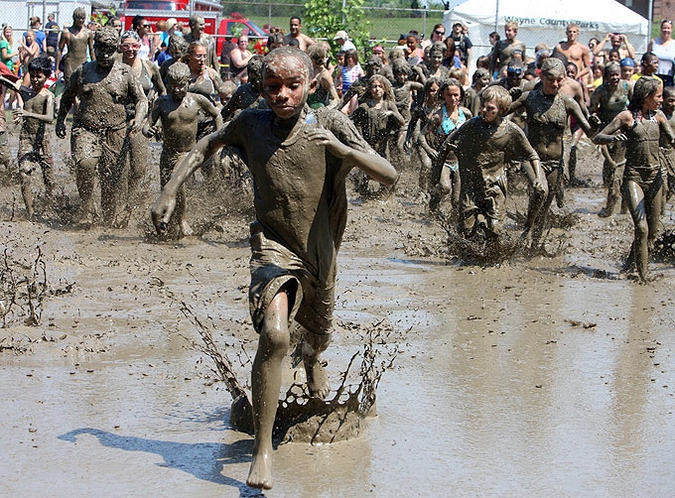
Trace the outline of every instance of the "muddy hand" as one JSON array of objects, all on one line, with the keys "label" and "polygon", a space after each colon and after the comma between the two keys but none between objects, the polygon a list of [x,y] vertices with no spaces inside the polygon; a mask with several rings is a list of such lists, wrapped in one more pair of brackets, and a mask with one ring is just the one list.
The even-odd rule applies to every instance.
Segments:
[{"label": "muddy hand", "polygon": [[167,230],[169,221],[176,205],[175,197],[170,196],[164,193],[162,193],[152,208],[151,213],[153,223],[158,233],[163,235]]},{"label": "muddy hand", "polygon": [[323,145],[325,145],[330,153],[339,158],[345,158],[350,153],[351,149],[338,140],[331,131],[321,128],[310,130],[307,137],[311,141],[316,141]]}]

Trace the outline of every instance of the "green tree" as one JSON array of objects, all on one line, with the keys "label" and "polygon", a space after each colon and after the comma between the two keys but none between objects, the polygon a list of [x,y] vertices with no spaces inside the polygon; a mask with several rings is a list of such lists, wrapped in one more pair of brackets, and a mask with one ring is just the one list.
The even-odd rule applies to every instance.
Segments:
[{"label": "green tree", "polygon": [[364,8],[364,0],[345,0],[344,5],[342,0],[308,0],[305,4],[305,17],[302,25],[310,27],[310,35],[316,38],[325,38],[333,42],[333,47],[338,48],[332,39],[336,32],[340,30],[346,30],[356,47],[361,51],[369,46],[370,24],[365,15]]}]

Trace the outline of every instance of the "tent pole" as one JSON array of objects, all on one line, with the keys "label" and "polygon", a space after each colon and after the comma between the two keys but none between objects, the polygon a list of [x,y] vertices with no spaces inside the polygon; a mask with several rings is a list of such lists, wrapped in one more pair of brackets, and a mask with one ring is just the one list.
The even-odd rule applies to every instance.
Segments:
[{"label": "tent pole", "polygon": [[648,5],[648,33],[647,39],[651,41],[652,35],[651,36],[652,31],[653,11],[653,0],[649,0]]},{"label": "tent pole", "polygon": [[497,31],[498,29],[499,10],[499,0],[496,0],[496,4],[495,19],[494,31]]}]

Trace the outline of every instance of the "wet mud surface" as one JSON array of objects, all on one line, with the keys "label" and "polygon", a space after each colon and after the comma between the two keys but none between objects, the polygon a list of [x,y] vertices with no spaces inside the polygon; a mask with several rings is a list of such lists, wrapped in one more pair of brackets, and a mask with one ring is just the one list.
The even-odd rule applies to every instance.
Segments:
[{"label": "wet mud surface", "polygon": [[[335,343],[324,354],[333,389],[354,354],[362,348],[364,333],[386,324],[399,339],[396,359],[383,375],[377,390],[376,416],[367,419],[358,438],[332,444],[282,443],[275,454],[275,487],[263,496],[639,496],[671,497],[675,486],[675,317],[672,261],[651,262],[650,268],[660,278],[641,286],[620,272],[633,232],[628,214],[604,220],[596,215],[604,203],[599,156],[587,145],[578,172],[588,186],[567,191],[562,220],[573,214],[576,222],[551,230],[548,240],[549,257],[512,257],[509,261],[484,266],[468,264],[447,250],[448,234],[441,224],[424,218],[424,207],[412,199],[412,181],[399,183],[400,194],[387,202],[353,202],[338,265]],[[198,346],[201,337],[179,308],[182,300],[213,330],[214,340],[246,384],[257,339],[248,315],[248,220],[245,195],[196,188],[189,196],[187,220],[203,234],[172,243],[157,243],[150,237],[147,210],[156,193],[158,148],[153,144],[147,204],[130,228],[81,231],[62,223],[64,214],[57,211],[32,224],[26,221],[17,185],[3,181],[0,191],[0,226],[5,262],[18,281],[17,302],[0,331],[0,418],[1,495],[6,496],[262,496],[245,485],[253,439],[228,425],[231,397],[216,373],[213,361]],[[62,141],[56,161],[57,181],[66,186],[63,197],[76,204],[73,173],[67,169]],[[27,286],[45,292],[34,310],[40,325],[25,325],[30,312]],[[282,392],[303,376],[289,360]],[[526,199],[517,196],[507,205],[511,213],[524,212]],[[45,275],[34,272],[39,246]],[[664,227],[672,229],[674,212],[669,205]]]}]

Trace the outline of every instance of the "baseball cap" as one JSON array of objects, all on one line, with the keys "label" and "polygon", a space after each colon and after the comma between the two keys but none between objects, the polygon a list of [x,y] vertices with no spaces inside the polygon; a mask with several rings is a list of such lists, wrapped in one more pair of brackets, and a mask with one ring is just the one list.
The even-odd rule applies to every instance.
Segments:
[{"label": "baseball cap", "polygon": [[626,57],[627,58],[623,58],[620,62],[620,67],[636,67],[636,63],[635,62],[632,58]]},{"label": "baseball cap", "polygon": [[346,31],[342,30],[338,30],[340,31],[337,31],[333,39],[333,40],[344,39],[342,40],[347,40],[350,38],[349,37]]}]

